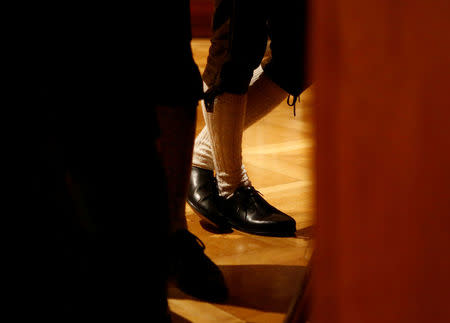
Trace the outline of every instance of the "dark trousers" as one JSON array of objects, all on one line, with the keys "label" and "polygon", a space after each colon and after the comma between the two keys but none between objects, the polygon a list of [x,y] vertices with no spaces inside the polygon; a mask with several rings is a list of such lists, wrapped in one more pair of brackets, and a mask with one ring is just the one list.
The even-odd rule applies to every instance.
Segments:
[{"label": "dark trousers", "polygon": [[[164,321],[167,308],[166,291],[166,271],[168,224],[166,181],[156,146],[158,128],[154,106],[175,97],[182,102],[194,102],[201,94],[201,79],[192,58],[189,45],[190,33],[186,26],[175,25],[169,32],[161,30],[159,37],[153,38],[153,32],[173,14],[187,16],[188,2],[156,11],[148,8],[152,4],[120,5],[91,1],[74,3],[41,2],[19,6],[12,27],[16,33],[7,47],[11,54],[8,66],[13,68],[8,80],[13,95],[4,109],[14,115],[3,119],[13,126],[7,137],[10,147],[3,149],[5,158],[15,168],[4,168],[4,174],[10,175],[8,190],[14,198],[7,203],[15,223],[13,245],[21,245],[20,252],[15,253],[15,261],[8,262],[20,276],[13,289],[20,309],[14,313],[59,322],[122,319],[126,321]],[[183,73],[193,86],[179,95],[166,95],[168,83],[162,81],[170,61],[176,56],[183,67]],[[170,55],[164,56],[166,40],[171,40]],[[179,27],[184,29],[176,38],[170,38]],[[179,72],[179,63],[170,75]],[[157,303],[150,303],[150,299],[160,299]],[[159,48],[163,52],[153,56]]]},{"label": "dark trousers", "polygon": [[[29,225],[26,237],[28,251],[23,275],[29,283],[26,287],[24,309],[28,310],[31,303],[34,315],[50,320],[73,321],[83,321],[87,319],[152,319],[160,313],[164,316],[166,285],[167,203],[165,179],[156,149],[155,138],[137,122],[124,126],[123,119],[127,119],[127,115],[105,117],[94,113],[88,116],[69,118],[66,112],[36,114],[33,122],[38,128],[28,132],[28,140],[21,143],[26,155],[26,177],[21,188],[21,203],[26,206],[26,217]],[[160,303],[156,311],[151,311],[151,299],[158,299]],[[64,111],[71,111],[69,101],[66,107],[57,107]],[[149,127],[151,123],[147,112],[145,118]],[[39,105],[41,112],[48,111],[45,106]],[[133,114],[133,120],[140,117]]]},{"label": "dark trousers", "polygon": [[[203,78],[207,85],[218,94],[222,92],[241,94],[246,92],[254,70],[261,64],[269,77],[291,95],[298,96],[309,84],[307,72],[307,49],[306,45],[307,29],[307,0],[256,1],[216,0],[213,21],[213,35],[211,39],[211,46]],[[270,41],[269,58],[263,62],[262,60],[266,51],[268,38]]]}]

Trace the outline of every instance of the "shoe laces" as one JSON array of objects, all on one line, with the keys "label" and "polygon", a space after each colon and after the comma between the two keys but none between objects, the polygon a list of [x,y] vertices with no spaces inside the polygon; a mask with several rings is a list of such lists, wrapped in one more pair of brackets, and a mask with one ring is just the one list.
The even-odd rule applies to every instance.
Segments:
[{"label": "shoe laces", "polygon": [[205,245],[201,239],[187,230],[183,230],[178,233],[178,237],[173,241],[171,243],[171,252],[170,271],[172,275],[177,275],[181,269],[185,267],[187,263],[198,261],[198,259],[203,259],[205,256],[204,252],[205,248]]},{"label": "shoe laces", "polygon": [[186,231],[186,236],[197,245],[203,250],[205,249],[205,245],[202,240],[195,235],[188,231]]},{"label": "shoe laces", "polygon": [[292,101],[291,98],[291,94],[289,94],[287,99],[287,103],[288,105],[293,107],[293,113],[295,117],[296,115],[296,104],[298,100],[299,95],[292,95]]},{"label": "shoe laces", "polygon": [[215,85],[211,87],[203,94],[203,98],[205,106],[207,112],[213,112],[214,105],[214,101],[217,96],[225,92],[222,86],[220,85]]},{"label": "shoe laces", "polygon": [[253,186],[250,186],[245,189],[243,194],[240,195],[243,196],[243,200],[244,204],[246,207],[247,208],[251,205],[250,202],[252,199],[255,203],[257,198],[261,198],[262,199],[263,194],[259,191],[254,188]]},{"label": "shoe laces", "polygon": [[205,250],[206,246],[205,248],[205,245],[201,239],[196,236],[195,235],[195,239],[198,244],[201,248],[203,250]]}]

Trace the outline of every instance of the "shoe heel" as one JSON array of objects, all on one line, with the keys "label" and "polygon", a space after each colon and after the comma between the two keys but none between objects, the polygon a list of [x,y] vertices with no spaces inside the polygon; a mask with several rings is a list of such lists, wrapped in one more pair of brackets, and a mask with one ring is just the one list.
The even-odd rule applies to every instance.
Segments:
[{"label": "shoe heel", "polygon": [[216,229],[220,231],[229,231],[231,230],[231,226],[228,222],[224,221],[222,223],[218,223],[210,219],[204,215],[193,205],[188,201],[187,202],[188,204],[195,214],[197,215],[203,220],[207,223],[212,226]]}]

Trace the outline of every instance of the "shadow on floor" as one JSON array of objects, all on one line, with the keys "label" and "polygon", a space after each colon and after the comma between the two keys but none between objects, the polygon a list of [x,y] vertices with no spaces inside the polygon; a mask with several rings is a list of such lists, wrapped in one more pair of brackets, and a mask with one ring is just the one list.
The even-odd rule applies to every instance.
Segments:
[{"label": "shadow on floor", "polygon": [[[223,273],[229,290],[229,298],[224,304],[255,309],[267,312],[271,312],[286,313],[304,277],[306,267],[300,266],[266,265],[225,265],[219,266]],[[169,288],[169,298],[182,299],[196,299],[175,288]]]},{"label": "shadow on floor", "polygon": [[307,226],[309,227],[305,227],[296,231],[296,237],[302,239],[306,240],[310,240],[313,239],[313,235],[315,231],[315,227],[313,226]]},{"label": "shadow on floor", "polygon": [[220,229],[220,230],[211,224],[206,221],[202,219],[200,221],[200,226],[201,224],[202,228],[211,233],[216,234],[223,234],[232,233],[233,231],[231,228],[227,229]]},{"label": "shadow on floor", "polygon": [[193,322],[173,312],[170,313],[171,317],[171,323],[190,323]]}]

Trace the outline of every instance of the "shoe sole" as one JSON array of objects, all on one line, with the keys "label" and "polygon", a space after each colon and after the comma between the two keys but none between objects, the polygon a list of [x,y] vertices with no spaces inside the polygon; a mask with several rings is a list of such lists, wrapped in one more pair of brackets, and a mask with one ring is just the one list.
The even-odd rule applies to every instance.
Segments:
[{"label": "shoe sole", "polygon": [[196,214],[202,219],[216,228],[220,230],[229,230],[231,227],[239,231],[255,235],[265,236],[280,237],[291,237],[295,236],[296,228],[291,232],[272,232],[255,230],[251,229],[247,229],[242,227],[238,224],[231,220],[227,218],[225,223],[220,224],[211,219],[203,209],[197,206],[188,199],[187,198],[187,203]]},{"label": "shoe sole", "polygon": [[253,229],[250,229],[244,228],[235,222],[229,219],[227,219],[232,228],[242,232],[251,234],[256,235],[264,236],[281,237],[293,237],[295,236],[296,228],[294,230],[287,232],[277,232],[261,231]]}]

